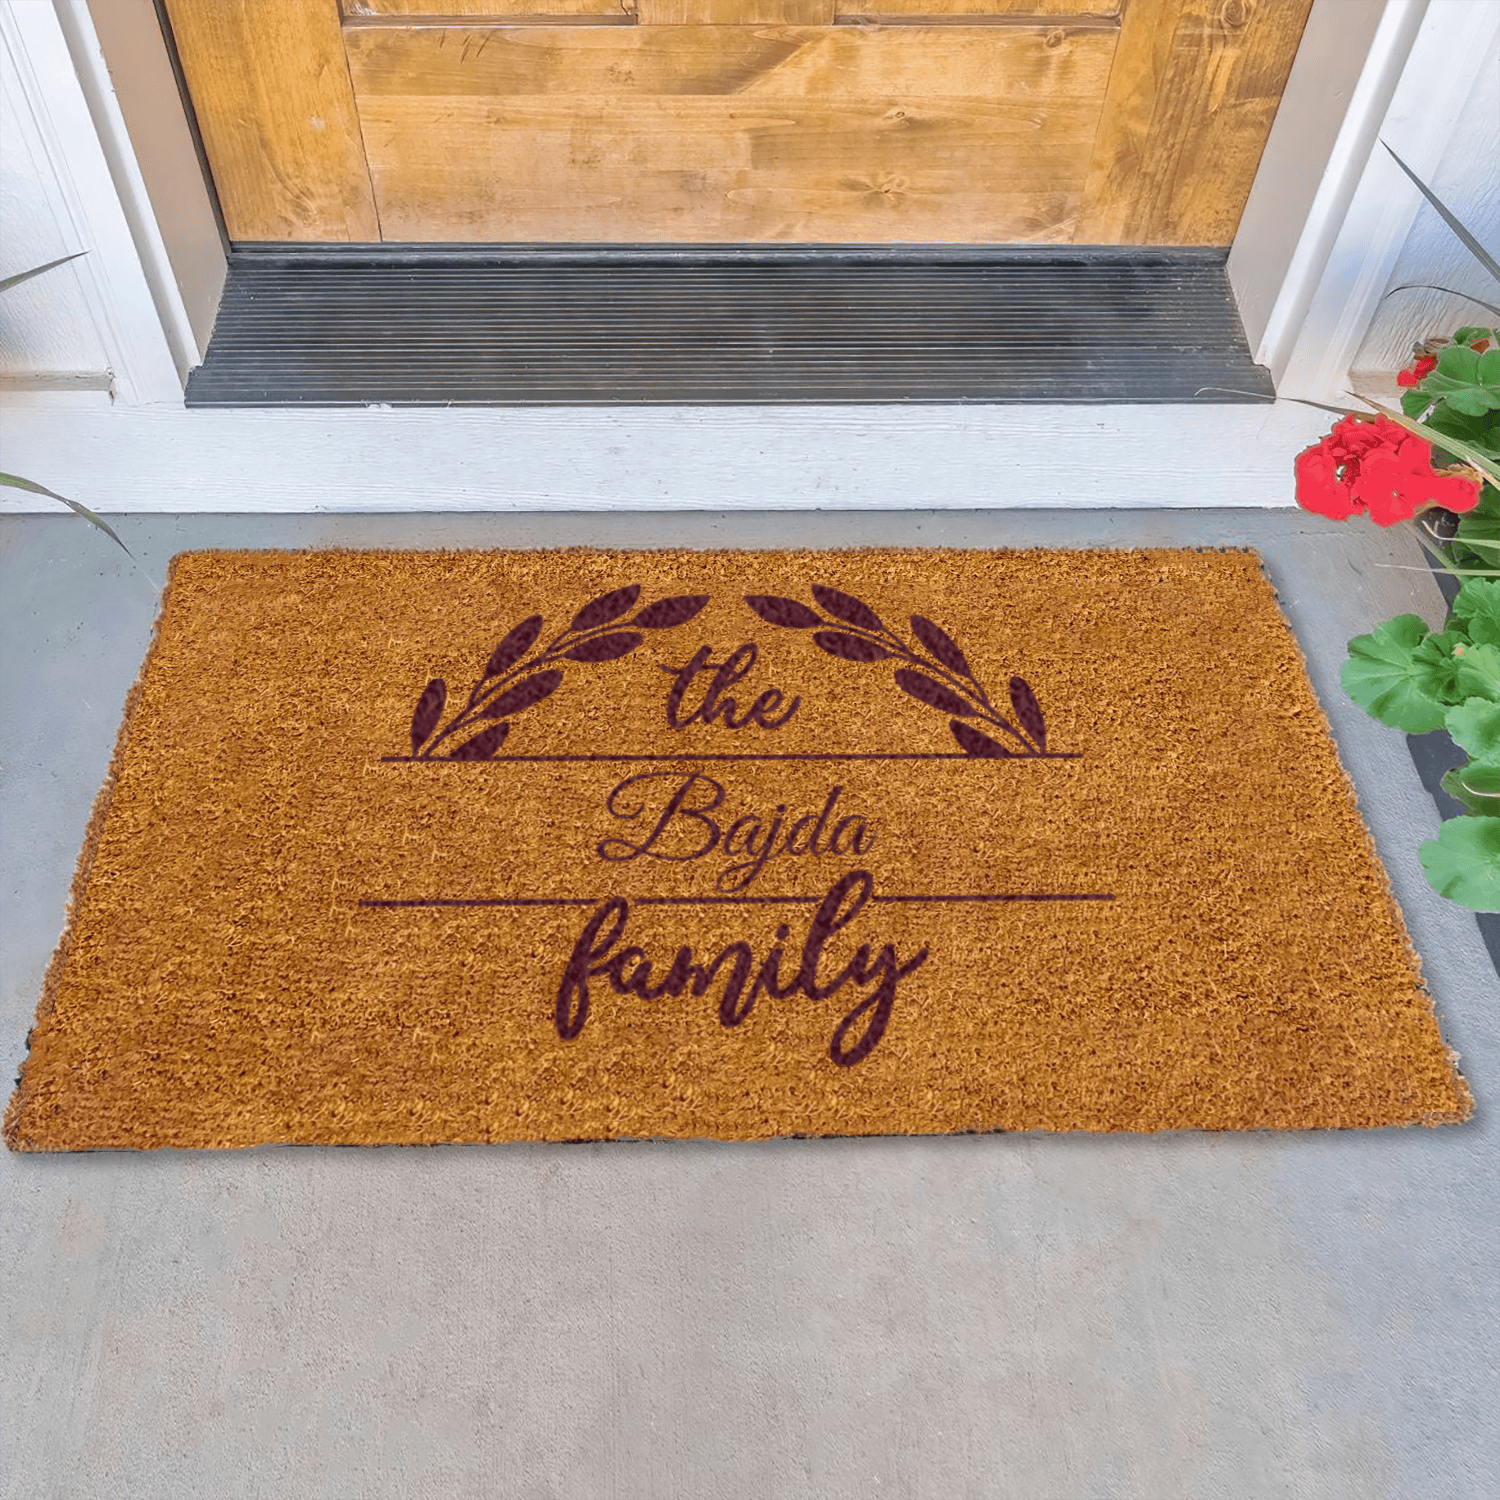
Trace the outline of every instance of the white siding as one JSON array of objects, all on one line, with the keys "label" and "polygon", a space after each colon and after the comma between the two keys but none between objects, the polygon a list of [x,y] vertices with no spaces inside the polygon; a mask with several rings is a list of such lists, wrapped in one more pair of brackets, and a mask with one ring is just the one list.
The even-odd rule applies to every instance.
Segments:
[{"label": "white siding", "polygon": [[[1500,51],[1494,50],[1474,82],[1453,139],[1430,186],[1490,252],[1500,256]],[[1412,344],[1434,334],[1447,334],[1466,323],[1495,323],[1498,316],[1459,298],[1432,291],[1404,291],[1385,297],[1355,359],[1356,378],[1369,385],[1410,363]],[[1388,283],[1387,290],[1411,283],[1430,283],[1472,293],[1500,305],[1500,286],[1476,262],[1425,199]],[[1397,166],[1386,158],[1393,187],[1404,181]]]},{"label": "white siding", "polygon": [[[0,278],[89,247],[62,210],[40,135],[44,125],[35,118],[8,39],[0,32]],[[84,291],[76,264],[59,268],[0,295],[0,379],[23,377],[27,383],[76,383],[77,377],[91,377],[102,386],[108,383],[109,362]]]}]

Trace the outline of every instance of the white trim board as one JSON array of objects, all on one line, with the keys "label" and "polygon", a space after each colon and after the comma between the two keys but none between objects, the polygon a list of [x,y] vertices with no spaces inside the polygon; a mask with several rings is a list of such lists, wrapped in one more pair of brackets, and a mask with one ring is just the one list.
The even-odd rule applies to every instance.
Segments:
[{"label": "white trim board", "polygon": [[[6,467],[99,511],[151,513],[852,509],[967,509],[1061,507],[1278,507],[1292,504],[1292,457],[1328,431],[1328,414],[1296,403],[1222,406],[865,406],[402,409],[63,410],[5,402]],[[10,491],[0,501],[0,513],[56,511],[55,502]]]},{"label": "white trim board", "polygon": [[[68,248],[89,252],[72,264],[108,360],[114,393],[123,404],[181,404],[182,382],[159,304],[145,272],[137,237],[152,233],[155,221],[130,217],[115,174],[134,171],[134,160],[108,93],[86,90],[56,8],[39,0],[0,0],[0,41],[14,61],[22,96],[16,103],[34,160],[45,165],[41,186],[51,214],[65,236]],[[117,159],[111,163],[104,142],[115,148]]]},{"label": "white trim board", "polygon": [[1478,73],[1500,37],[1500,0],[1390,0],[1278,301],[1255,358],[1270,367],[1279,393],[1338,402],[1423,200],[1380,143],[1383,139],[1427,182],[1436,177]]}]

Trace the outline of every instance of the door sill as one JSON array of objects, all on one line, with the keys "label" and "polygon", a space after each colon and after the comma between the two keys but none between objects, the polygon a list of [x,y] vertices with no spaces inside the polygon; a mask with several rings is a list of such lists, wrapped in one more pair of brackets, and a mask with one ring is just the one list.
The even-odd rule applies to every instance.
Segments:
[{"label": "door sill", "polygon": [[187,406],[399,406],[1236,403],[1274,400],[1269,374],[1251,360],[1227,280],[1224,249],[765,246],[264,246],[237,247],[207,356],[187,384]]}]

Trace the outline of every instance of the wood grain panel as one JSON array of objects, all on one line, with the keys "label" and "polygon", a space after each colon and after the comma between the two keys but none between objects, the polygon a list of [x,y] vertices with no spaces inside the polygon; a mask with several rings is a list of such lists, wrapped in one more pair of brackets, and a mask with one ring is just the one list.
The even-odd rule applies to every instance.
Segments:
[{"label": "wood grain panel", "polygon": [[454,97],[575,96],[724,96],[832,100],[886,99],[918,111],[923,101],[956,98],[1002,101],[1031,108],[1035,132],[1045,137],[1053,103],[1087,103],[1097,112],[1109,75],[1115,35],[953,27],[875,30],[856,28],[641,27],[637,28],[495,28],[487,31],[358,29],[347,34],[349,63],[361,112],[368,123],[377,98],[387,121],[405,114],[412,128],[438,101]]},{"label": "wood grain panel", "polygon": [[834,20],[835,0],[636,0],[641,25],[830,25]]},{"label": "wood grain panel", "polygon": [[336,0],[167,0],[167,9],[230,237],[237,240],[374,241],[380,236],[342,44]]},{"label": "wood grain panel", "polygon": [[362,104],[371,166],[387,238],[403,240],[670,242],[842,241],[858,243],[1061,241],[1071,239],[1098,115],[1098,102],[1056,100],[1045,109],[994,99],[914,101],[906,98],[842,101],[723,97],[587,97],[424,100],[377,94]]},{"label": "wood grain panel", "polygon": [[835,14],[840,19],[903,19],[907,18],[992,17],[1013,24],[1026,24],[1033,21],[1053,26],[1072,20],[1106,20],[1120,16],[1122,0],[835,0]]},{"label": "wood grain panel", "polygon": [[343,17],[352,22],[377,18],[424,20],[435,18],[507,19],[521,17],[529,19],[575,17],[632,18],[635,10],[634,0],[340,0]]},{"label": "wood grain panel", "polygon": [[1079,243],[1220,245],[1232,242],[1310,7],[1308,0],[1135,0],[1125,15],[1085,194],[1088,208],[1076,232]]}]

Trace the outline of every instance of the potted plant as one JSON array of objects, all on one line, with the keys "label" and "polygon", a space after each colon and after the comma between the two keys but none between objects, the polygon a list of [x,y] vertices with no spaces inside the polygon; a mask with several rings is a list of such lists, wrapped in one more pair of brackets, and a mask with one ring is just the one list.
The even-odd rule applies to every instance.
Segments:
[{"label": "potted plant", "polygon": [[[1421,858],[1428,880],[1441,895],[1479,912],[1500,912],[1500,329],[1472,324],[1416,347],[1414,364],[1397,377],[1403,391],[1399,413],[1367,400],[1374,416],[1345,411],[1326,438],[1297,456],[1294,467],[1298,505],[1336,520],[1362,514],[1381,526],[1412,522],[1434,568],[1457,583],[1447,585],[1450,613],[1437,631],[1416,614],[1399,615],[1351,642],[1340,680],[1346,693],[1376,720],[1413,735],[1444,729],[1468,760],[1443,776],[1442,785],[1468,812],[1445,822],[1437,838],[1422,845]],[[1398,157],[1397,162],[1499,285],[1500,265]],[[1469,297],[1499,319],[1500,306]]]}]

